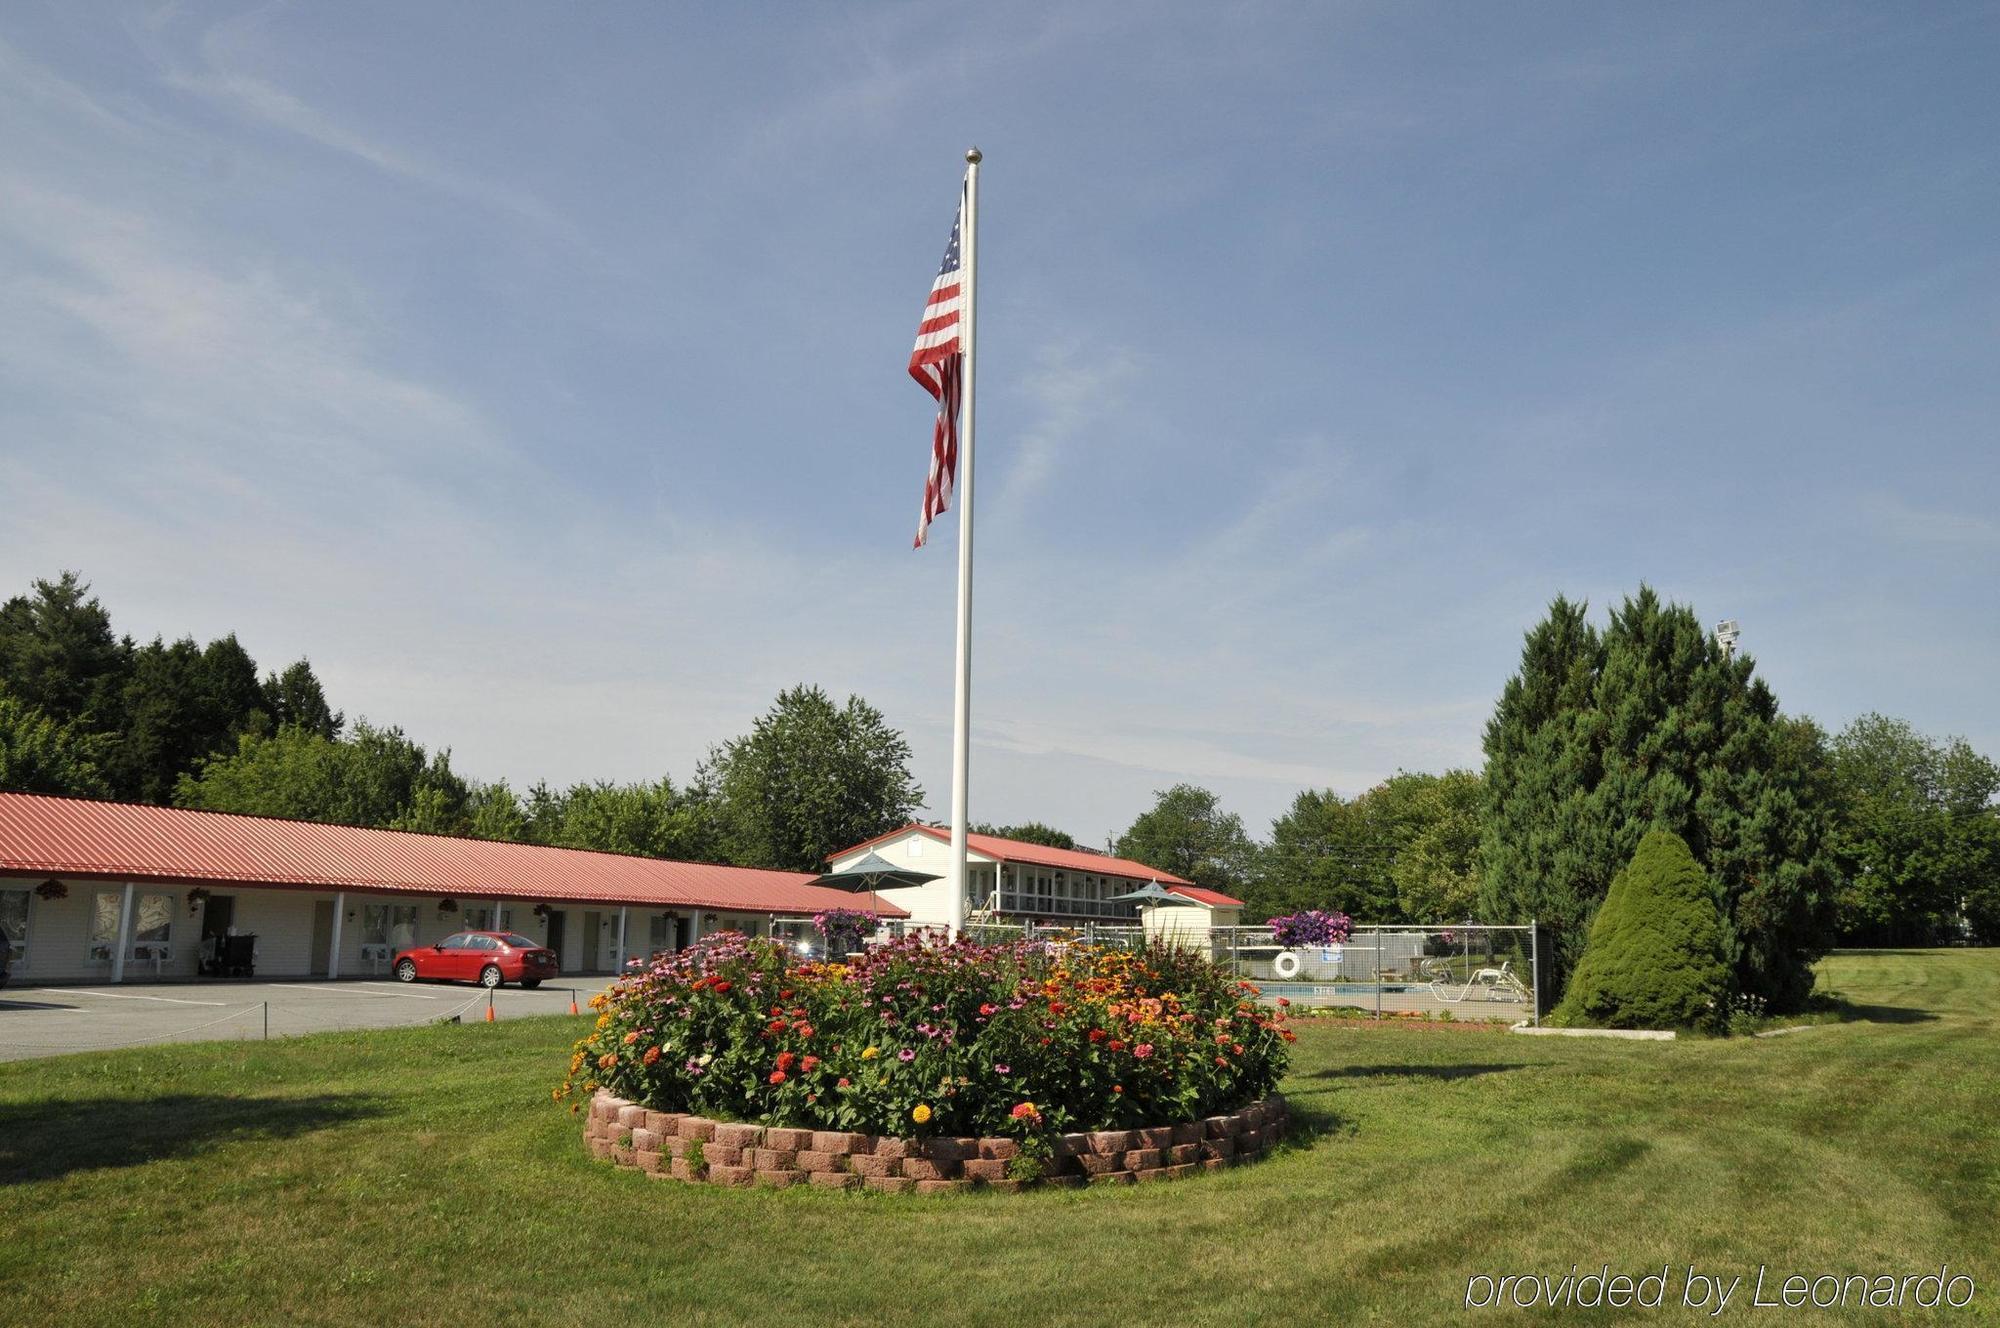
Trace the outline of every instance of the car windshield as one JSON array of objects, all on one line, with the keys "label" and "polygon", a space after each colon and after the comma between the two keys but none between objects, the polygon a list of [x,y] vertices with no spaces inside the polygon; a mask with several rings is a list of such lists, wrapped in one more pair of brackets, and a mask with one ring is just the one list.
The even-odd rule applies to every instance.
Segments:
[{"label": "car windshield", "polygon": [[539,948],[540,943],[523,935],[512,933],[505,933],[501,939],[509,946],[515,948]]}]

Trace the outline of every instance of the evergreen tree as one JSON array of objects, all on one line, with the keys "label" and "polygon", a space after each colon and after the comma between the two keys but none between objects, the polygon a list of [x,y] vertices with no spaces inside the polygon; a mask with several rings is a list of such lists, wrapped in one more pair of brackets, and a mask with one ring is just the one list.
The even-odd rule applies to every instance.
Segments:
[{"label": "evergreen tree", "polygon": [[1648,587],[1621,604],[1603,635],[1590,634],[1581,608],[1560,600],[1529,638],[1521,673],[1507,685],[1487,734],[1488,819],[1482,842],[1486,874],[1481,895],[1494,917],[1547,922],[1553,943],[1545,973],[1559,986],[1580,955],[1588,926],[1611,878],[1651,827],[1678,833],[1722,890],[1724,947],[1737,985],[1784,1008],[1800,1003],[1811,989],[1810,965],[1831,943],[1834,874],[1826,846],[1832,821],[1820,795],[1820,778],[1748,656],[1727,658],[1688,607],[1663,604]]},{"label": "evergreen tree", "polygon": [[199,648],[190,637],[168,644],[158,639],[135,652],[123,702],[125,721],[109,769],[119,796],[145,802],[165,802],[172,796],[177,780],[211,755],[232,751],[240,734],[265,732],[271,726],[254,662],[232,634]]},{"label": "evergreen tree", "polygon": [[1556,986],[1581,953],[1589,920],[1611,877],[1609,837],[1591,810],[1590,797],[1600,772],[1600,722],[1594,706],[1594,687],[1603,659],[1603,645],[1587,618],[1587,605],[1558,596],[1545,619],[1526,635],[1520,671],[1506,683],[1485,733],[1485,802],[1481,838],[1481,913],[1492,922],[1542,922],[1552,943],[1544,957],[1544,978]]},{"label": "evergreen tree", "polygon": [[1724,926],[1714,887],[1680,836],[1657,828],[1644,834],[1628,866],[1615,877],[1589,929],[1587,946],[1553,1018],[1556,1025],[1646,1029],[1668,1029],[1718,1026],[1726,1016],[1731,967],[1724,953]]},{"label": "evergreen tree", "polygon": [[344,714],[331,710],[322,686],[308,661],[302,658],[279,673],[267,674],[262,685],[263,704],[275,727],[297,727],[330,739],[338,736],[344,725]]},{"label": "evergreen tree", "polygon": [[56,581],[36,580],[31,595],[15,596],[0,606],[0,682],[22,703],[35,708],[58,725],[81,724],[87,732],[116,732],[122,721],[122,693],[131,668],[132,642],[114,637],[108,613],[74,572],[64,571]]}]

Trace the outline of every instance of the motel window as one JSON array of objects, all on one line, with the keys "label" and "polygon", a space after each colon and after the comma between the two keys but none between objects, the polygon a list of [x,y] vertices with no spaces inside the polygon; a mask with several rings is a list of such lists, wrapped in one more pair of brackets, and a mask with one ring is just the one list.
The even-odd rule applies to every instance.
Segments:
[{"label": "motel window", "polygon": [[26,889],[0,889],[0,934],[9,950],[12,962],[21,963],[25,961],[27,950],[28,916],[30,904],[30,891]]},{"label": "motel window", "polygon": [[166,946],[170,940],[174,900],[170,894],[143,894],[135,897],[132,937],[135,949],[141,946]]},{"label": "motel window", "polygon": [[673,914],[656,914],[649,919],[649,953],[658,953],[673,949],[674,919]]},{"label": "motel window", "polygon": [[512,930],[512,908],[501,908],[499,922],[495,923],[493,919],[494,910],[490,907],[469,907],[464,911],[465,927],[469,930],[487,931],[494,930],[501,931]]},{"label": "motel window", "polygon": [[384,946],[392,950],[406,949],[414,945],[417,917],[417,906],[369,904],[363,906],[362,938],[364,945]]},{"label": "motel window", "polygon": [[[174,903],[173,896],[162,893],[135,894],[131,935],[134,955],[166,949],[170,941]],[[91,959],[110,959],[117,942],[123,892],[102,891],[94,895],[89,951]]]}]

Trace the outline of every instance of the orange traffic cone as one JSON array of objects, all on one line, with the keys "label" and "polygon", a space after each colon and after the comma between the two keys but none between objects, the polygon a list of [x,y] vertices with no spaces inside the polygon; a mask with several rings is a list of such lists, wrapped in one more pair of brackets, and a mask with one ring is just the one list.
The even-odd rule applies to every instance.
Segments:
[{"label": "orange traffic cone", "polygon": [[494,1022],[496,1018],[493,1003],[489,995],[489,1003],[485,1012],[485,1022]]},{"label": "orange traffic cone", "polygon": [[577,1001],[576,1001],[574,992],[572,992],[572,998],[569,1004],[569,1014],[574,1016],[580,1013]]}]

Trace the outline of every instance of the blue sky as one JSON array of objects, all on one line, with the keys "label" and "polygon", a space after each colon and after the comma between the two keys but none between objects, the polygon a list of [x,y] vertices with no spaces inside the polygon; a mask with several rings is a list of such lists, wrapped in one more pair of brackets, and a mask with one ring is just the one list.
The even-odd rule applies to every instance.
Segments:
[{"label": "blue sky", "polygon": [[77,567],[135,635],[237,632],[267,666],[308,654],[348,713],[399,724],[481,778],[680,777],[796,680],[869,697],[909,734],[936,814],[947,808],[955,518],[911,552],[931,410],[902,367],[950,220],[965,146],[984,148],[973,811],[980,820],[1044,819],[1097,842],[1179,779],[1211,786],[1258,832],[1306,785],[1356,792],[1394,771],[1478,763],[1480,728],[1527,629],[1558,590],[1604,605],[1646,580],[1711,620],[1732,616],[1785,705],[1835,726],[1873,708],[1999,752],[2000,402],[2000,6],[883,5],[79,5],[53,0],[0,11],[0,588]]}]

